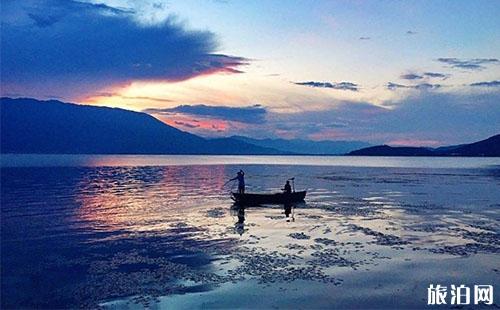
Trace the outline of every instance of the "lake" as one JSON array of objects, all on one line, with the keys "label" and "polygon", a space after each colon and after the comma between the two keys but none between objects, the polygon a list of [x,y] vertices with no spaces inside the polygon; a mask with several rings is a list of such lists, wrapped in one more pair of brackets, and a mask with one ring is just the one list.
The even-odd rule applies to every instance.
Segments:
[{"label": "lake", "polygon": [[[1,308],[48,308],[101,307],[113,309],[131,309],[147,307],[170,309],[223,308],[420,308],[427,306],[427,289],[430,284],[453,285],[492,285],[498,288],[500,268],[500,158],[297,156],[178,156],[94,155],[1,155]],[[308,190],[306,200],[286,212],[282,205],[241,208],[234,207],[228,191],[235,188],[233,183],[225,184],[240,169],[244,169],[248,192],[279,192],[287,179],[294,176],[296,190]]]}]

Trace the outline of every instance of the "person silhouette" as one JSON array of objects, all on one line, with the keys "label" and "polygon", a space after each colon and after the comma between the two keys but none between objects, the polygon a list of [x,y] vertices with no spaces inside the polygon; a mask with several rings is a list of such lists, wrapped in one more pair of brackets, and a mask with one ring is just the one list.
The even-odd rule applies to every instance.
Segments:
[{"label": "person silhouette", "polygon": [[243,170],[239,169],[241,170],[238,172],[237,171],[237,176],[229,180],[229,181],[238,180],[238,193],[243,194],[244,194],[245,190],[245,185],[244,174]]},{"label": "person silhouette", "polygon": [[292,190],[289,180],[287,180],[285,185],[283,189],[283,190],[285,194],[291,194],[292,192]]}]

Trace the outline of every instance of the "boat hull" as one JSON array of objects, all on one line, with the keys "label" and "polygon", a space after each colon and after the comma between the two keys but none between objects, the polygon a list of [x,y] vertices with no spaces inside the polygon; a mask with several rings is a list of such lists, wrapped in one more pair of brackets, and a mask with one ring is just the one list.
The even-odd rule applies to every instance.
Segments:
[{"label": "boat hull", "polygon": [[233,192],[232,195],[233,200],[238,204],[245,205],[273,204],[284,204],[300,202],[304,201],[306,195],[306,191],[298,191],[300,192],[286,193],[262,194],[247,193],[243,194]]}]

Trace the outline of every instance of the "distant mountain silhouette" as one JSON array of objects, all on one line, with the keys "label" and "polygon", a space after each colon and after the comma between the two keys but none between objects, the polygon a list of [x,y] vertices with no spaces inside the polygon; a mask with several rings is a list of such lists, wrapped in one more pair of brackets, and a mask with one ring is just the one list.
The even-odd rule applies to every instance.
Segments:
[{"label": "distant mountain silhouette", "polygon": [[500,157],[500,133],[487,139],[473,143],[435,148],[415,147],[393,147],[385,145],[370,147],[350,152],[348,155],[359,156],[455,156],[484,157]]},{"label": "distant mountain silhouette", "polygon": [[9,98],[0,98],[1,132],[1,153],[79,154],[283,154],[284,152],[269,148],[252,145],[240,140],[232,139],[220,139],[210,140],[182,131],[170,126],[147,114],[122,109],[72,104],[54,100],[44,101],[26,98],[13,99]]},{"label": "distant mountain silhouette", "polygon": [[376,146],[365,148],[348,153],[348,155],[374,156],[433,156],[434,154],[430,149],[419,147],[393,147],[386,145],[379,145],[381,146]]},{"label": "distant mountain silhouette", "polygon": [[500,157],[500,133],[489,138],[474,143],[452,146],[447,149],[438,148],[434,151],[440,155],[453,156],[479,156],[496,157]]},{"label": "distant mountain silhouette", "polygon": [[232,136],[231,139],[237,139],[258,146],[299,154],[326,155],[335,155],[342,154],[365,147],[369,146],[370,144],[358,141],[316,141],[297,139],[257,139],[241,136]]}]

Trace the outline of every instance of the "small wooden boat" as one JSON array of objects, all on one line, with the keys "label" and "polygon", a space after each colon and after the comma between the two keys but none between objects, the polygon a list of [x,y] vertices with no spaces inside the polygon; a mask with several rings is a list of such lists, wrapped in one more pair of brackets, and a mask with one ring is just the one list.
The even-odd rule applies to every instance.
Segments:
[{"label": "small wooden boat", "polygon": [[284,193],[271,193],[267,194],[247,193],[242,194],[238,193],[232,192],[232,198],[237,204],[244,205],[274,204],[284,204],[300,202],[304,201],[306,195],[306,191],[298,191],[300,192]]}]

